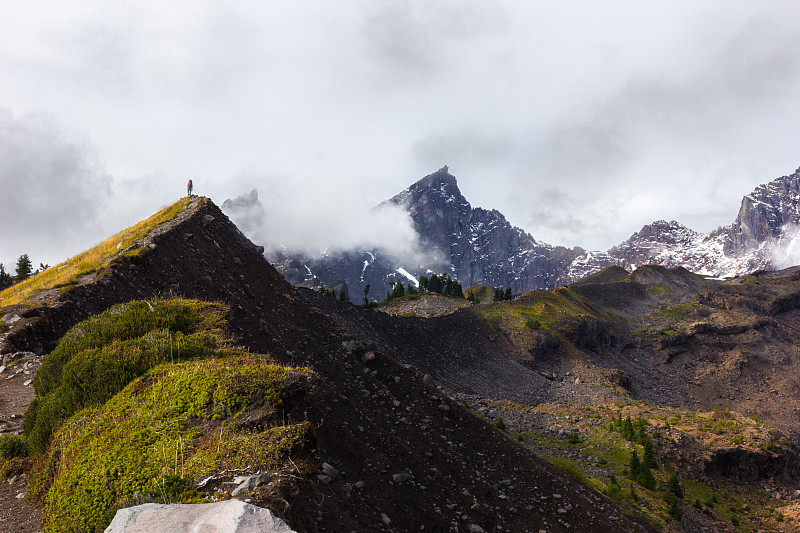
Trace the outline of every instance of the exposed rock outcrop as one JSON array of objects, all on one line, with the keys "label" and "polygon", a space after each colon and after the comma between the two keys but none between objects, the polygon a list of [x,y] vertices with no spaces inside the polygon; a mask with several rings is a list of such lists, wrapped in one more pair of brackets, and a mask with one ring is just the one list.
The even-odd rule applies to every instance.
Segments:
[{"label": "exposed rock outcrop", "polygon": [[204,531],[224,533],[293,533],[293,529],[269,510],[233,499],[220,502],[205,504],[192,504],[168,505],[149,503],[119,510],[110,525],[105,529],[105,533],[171,533],[197,531]]}]

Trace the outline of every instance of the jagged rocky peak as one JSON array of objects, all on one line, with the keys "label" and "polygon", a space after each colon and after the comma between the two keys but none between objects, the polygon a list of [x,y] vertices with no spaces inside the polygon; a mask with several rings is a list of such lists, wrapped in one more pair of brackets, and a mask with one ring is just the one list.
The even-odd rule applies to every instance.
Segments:
[{"label": "jagged rocky peak", "polygon": [[626,242],[639,241],[656,241],[664,243],[677,244],[681,243],[686,244],[690,243],[693,238],[697,236],[697,232],[694,231],[674,220],[668,222],[664,220],[659,220],[647,225],[646,225],[638,232],[632,235]]},{"label": "jagged rocky peak", "polygon": [[413,216],[415,209],[422,205],[432,204],[439,207],[456,207],[458,212],[471,207],[459,190],[456,177],[449,173],[449,167],[445,166],[435,172],[424,177],[386,202],[402,206],[410,210]]},{"label": "jagged rocky peak", "polygon": [[730,231],[729,239],[726,245],[726,253],[738,253],[747,252],[759,246],[762,242],[779,237],[785,225],[800,225],[800,212],[798,208],[800,201],[800,167],[793,174],[778,178],[766,184],[759,185],[751,194],[745,196],[742,200],[738,215]]},{"label": "jagged rocky peak", "polygon": [[266,217],[266,213],[259,199],[257,189],[252,189],[249,193],[245,193],[232,199],[226,199],[222,205],[222,209],[234,222],[238,228],[256,242],[268,243],[269,239],[264,230]]},{"label": "jagged rocky peak", "polygon": [[449,173],[449,167],[445,166],[435,172],[424,177],[386,202],[401,206],[408,211],[421,238],[431,244],[440,248],[449,249],[451,237],[463,233],[464,229],[464,222],[468,220],[472,209],[469,203],[459,190],[455,176]]}]

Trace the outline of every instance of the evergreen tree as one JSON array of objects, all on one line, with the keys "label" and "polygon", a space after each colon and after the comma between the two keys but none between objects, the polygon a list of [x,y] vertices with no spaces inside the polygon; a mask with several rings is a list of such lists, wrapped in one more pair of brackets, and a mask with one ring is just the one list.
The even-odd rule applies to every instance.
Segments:
[{"label": "evergreen tree", "polygon": [[17,283],[26,279],[31,275],[33,268],[28,254],[22,254],[18,259],[16,265],[16,274],[13,280]]},{"label": "evergreen tree", "polygon": [[673,499],[668,508],[668,512],[675,520],[680,521],[682,517],[682,511],[678,503],[677,499]]},{"label": "evergreen tree", "polygon": [[368,284],[367,284],[364,289],[364,293],[363,304],[362,302],[363,307],[367,307],[369,305],[368,294],[370,289],[370,285]]},{"label": "evergreen tree", "polygon": [[422,293],[428,291],[429,283],[429,279],[425,276],[420,276],[419,279],[419,292]]},{"label": "evergreen tree", "polygon": [[0,290],[10,286],[13,284],[13,277],[5,271],[4,265],[0,262]]},{"label": "evergreen tree", "polygon": [[409,283],[406,292],[408,295],[417,294],[418,292],[413,283]]},{"label": "evergreen tree", "polygon": [[441,278],[435,274],[432,274],[429,281],[429,291],[435,293],[442,293],[444,287],[442,278]]},{"label": "evergreen tree", "polygon": [[655,478],[650,469],[646,465],[642,464],[640,472],[635,481],[640,485],[646,488],[651,490],[655,488],[657,483]]},{"label": "evergreen tree", "polygon": [[471,290],[468,295],[467,300],[473,303],[475,302],[475,297],[473,292]]},{"label": "evergreen tree", "polygon": [[642,461],[645,466],[652,469],[658,469],[658,464],[654,453],[652,441],[649,436],[645,434],[642,440],[642,443],[644,450]]},{"label": "evergreen tree", "polygon": [[633,426],[635,431],[635,441],[640,443],[644,445],[645,440],[648,440],[649,438],[646,432],[646,420],[642,417],[638,417],[636,421]]},{"label": "evergreen tree", "polygon": [[509,286],[505,291],[504,296],[504,300],[510,301],[512,298],[512,290]]},{"label": "evergreen tree", "polygon": [[405,296],[405,289],[402,283],[398,282],[394,284],[394,287],[390,295],[390,298],[399,298]]},{"label": "evergreen tree", "polygon": [[685,496],[678,477],[676,473],[673,473],[670,477],[668,481],[668,490],[678,498],[681,499]]},{"label": "evergreen tree", "polygon": [[622,423],[620,431],[624,438],[630,441],[634,441],[636,436],[635,430],[629,415]]},{"label": "evergreen tree", "polygon": [[343,302],[347,302],[347,296],[344,289],[342,289],[339,294],[339,301]]},{"label": "evergreen tree", "polygon": [[636,481],[640,475],[642,471],[642,466],[635,448],[631,453],[631,457],[629,465],[629,475],[630,479]]}]

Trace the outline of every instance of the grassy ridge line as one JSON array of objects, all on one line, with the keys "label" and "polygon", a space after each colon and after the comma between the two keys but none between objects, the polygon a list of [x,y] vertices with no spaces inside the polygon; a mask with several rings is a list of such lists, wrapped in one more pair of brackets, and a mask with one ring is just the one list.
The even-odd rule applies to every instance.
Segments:
[{"label": "grassy ridge line", "polygon": [[26,303],[41,290],[63,287],[74,284],[80,276],[96,272],[108,265],[114,257],[121,255],[134,255],[141,252],[136,249],[123,252],[137,241],[145,237],[149,231],[161,224],[173,219],[193,202],[198,201],[200,206],[205,202],[205,198],[193,199],[187,197],[162,209],[152,216],[117,234],[88,250],[0,292],[0,307],[17,304]]}]

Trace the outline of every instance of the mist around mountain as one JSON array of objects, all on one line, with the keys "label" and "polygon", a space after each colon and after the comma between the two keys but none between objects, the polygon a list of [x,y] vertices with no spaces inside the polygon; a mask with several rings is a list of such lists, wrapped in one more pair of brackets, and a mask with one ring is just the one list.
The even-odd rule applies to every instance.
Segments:
[{"label": "mist around mountain", "polygon": [[[477,286],[510,287],[515,294],[570,284],[607,266],[616,265],[631,271],[644,264],[656,264],[670,268],[680,266],[703,276],[722,278],[745,274],[758,270],[774,270],[800,263],[800,170],[759,187],[743,198],[737,218],[731,224],[707,233],[696,232],[676,221],[659,220],[645,226],[625,241],[605,251],[591,251],[550,245],[511,225],[499,211],[473,207],[459,190],[456,179],[444,166],[373,209],[369,217],[385,215],[396,220],[398,227],[412,227],[414,238],[365,240],[362,246],[334,246],[322,251],[276,244],[275,235],[266,228],[264,210],[255,191],[223,203],[223,208],[247,234],[267,247],[267,257],[293,285],[311,287],[325,287],[347,292],[352,301],[360,301],[366,286],[370,285],[370,299],[380,301],[394,282],[415,284],[420,275],[445,273],[462,283],[464,287]],[[363,224],[372,224],[368,216]]]}]

